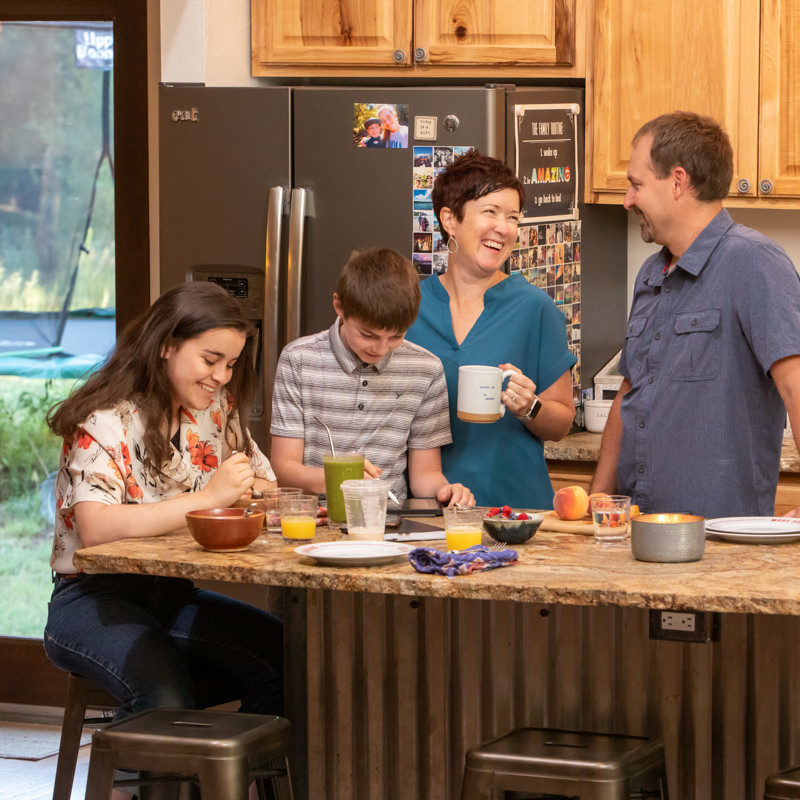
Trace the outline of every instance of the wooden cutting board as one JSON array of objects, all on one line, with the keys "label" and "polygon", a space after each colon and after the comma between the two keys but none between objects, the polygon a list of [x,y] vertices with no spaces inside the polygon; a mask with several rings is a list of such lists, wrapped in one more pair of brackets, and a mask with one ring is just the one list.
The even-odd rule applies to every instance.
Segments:
[{"label": "wooden cutting board", "polygon": [[543,531],[565,532],[577,534],[593,535],[593,526],[591,517],[587,515],[583,518],[578,520],[563,520],[556,516],[554,511],[550,510],[541,510],[534,512],[543,516],[543,521],[539,529]]}]

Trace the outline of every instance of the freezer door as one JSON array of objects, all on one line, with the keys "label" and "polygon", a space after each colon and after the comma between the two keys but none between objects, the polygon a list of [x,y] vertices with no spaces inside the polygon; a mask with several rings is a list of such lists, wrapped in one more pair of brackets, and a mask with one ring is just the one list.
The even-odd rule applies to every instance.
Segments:
[{"label": "freezer door", "polygon": [[[477,87],[369,88],[312,88],[294,89],[294,188],[305,190],[305,202],[303,244],[294,250],[302,253],[299,308],[301,317],[296,330],[305,335],[328,327],[333,319],[332,296],[341,269],[352,250],[375,246],[392,248],[411,258],[412,247],[413,146],[472,146],[503,158],[505,147],[505,90]],[[356,103],[407,105],[409,137],[407,148],[375,148],[355,146],[354,111]],[[415,139],[415,121],[419,119],[429,131],[434,122],[436,129],[436,139]]]},{"label": "freezer door", "polygon": [[290,89],[247,87],[240,88],[170,85],[159,88],[159,208],[160,286],[161,292],[187,280],[210,280],[220,284],[241,301],[247,314],[259,331],[260,345],[258,353],[259,392],[249,424],[251,432],[262,449],[267,443],[272,382],[283,324],[278,297],[281,241],[290,182]]}]

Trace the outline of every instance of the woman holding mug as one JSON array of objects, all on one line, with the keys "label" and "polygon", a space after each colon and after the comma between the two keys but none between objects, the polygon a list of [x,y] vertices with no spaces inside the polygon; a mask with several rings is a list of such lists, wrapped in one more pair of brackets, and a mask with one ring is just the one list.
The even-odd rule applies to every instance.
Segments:
[{"label": "woman holding mug", "polygon": [[99,371],[47,415],[50,429],[65,440],[55,488],[57,511],[51,565],[55,579],[44,636],[46,656],[58,667],[94,680],[119,702],[118,717],[157,707],[201,708],[239,698],[244,712],[282,713],[282,632],[279,620],[250,605],[196,587],[187,579],[130,574],[85,574],[72,564],[77,548],[128,538],[157,536],[183,527],[187,511],[233,505],[239,498],[275,485],[273,471],[242,423],[251,407],[256,381],[254,365],[255,332],[237,300],[213,283],[186,283],[164,294],[120,335],[116,348]]},{"label": "woman holding mug", "polygon": [[[520,274],[509,276],[501,270],[515,244],[520,213],[525,197],[521,182],[504,163],[473,150],[458,158],[436,178],[433,190],[433,205],[449,254],[446,274],[429,276],[421,285],[422,297],[418,316],[406,338],[434,352],[443,362],[447,381],[453,444],[442,448],[443,469],[451,479],[472,487],[478,505],[551,508],[553,493],[543,453],[543,441],[560,439],[569,431],[574,415],[570,371],[577,360],[567,347],[564,317],[546,293],[528,283]],[[461,421],[457,416],[458,366],[471,364],[496,366],[513,372],[501,397],[508,413],[489,425]]]}]

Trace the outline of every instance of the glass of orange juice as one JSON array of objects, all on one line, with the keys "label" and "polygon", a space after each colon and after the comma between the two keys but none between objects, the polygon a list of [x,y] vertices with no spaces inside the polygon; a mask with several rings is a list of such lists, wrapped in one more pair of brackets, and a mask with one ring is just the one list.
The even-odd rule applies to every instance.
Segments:
[{"label": "glass of orange juice", "polygon": [[280,521],[283,539],[289,541],[308,541],[314,538],[316,530],[318,503],[318,496],[314,494],[287,494],[279,497]]},{"label": "glass of orange juice", "polygon": [[446,543],[448,550],[462,550],[481,543],[482,533],[482,519],[486,509],[478,508],[445,507],[443,511],[445,526]]}]

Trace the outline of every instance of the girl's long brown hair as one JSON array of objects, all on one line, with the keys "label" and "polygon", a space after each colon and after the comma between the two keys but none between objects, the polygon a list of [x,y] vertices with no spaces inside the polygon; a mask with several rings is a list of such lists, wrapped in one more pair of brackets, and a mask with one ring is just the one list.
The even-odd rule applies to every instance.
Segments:
[{"label": "girl's long brown hair", "polygon": [[[240,303],[219,286],[209,282],[188,282],[170,290],[157,299],[150,309],[126,327],[103,366],[65,400],[51,408],[47,416],[48,427],[58,436],[69,438],[94,411],[115,407],[121,400],[135,401],[145,426],[144,442],[146,463],[158,471],[169,456],[168,421],[171,417],[171,388],[162,354],[169,345],[179,345],[212,329],[229,328],[246,333],[245,345],[235,364],[227,389],[235,399],[243,432],[250,414],[256,384],[255,363],[255,328],[243,313]],[[249,438],[235,445],[250,456],[252,448]],[[227,437],[232,441],[229,418]]]}]

